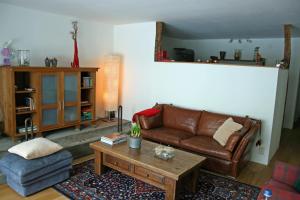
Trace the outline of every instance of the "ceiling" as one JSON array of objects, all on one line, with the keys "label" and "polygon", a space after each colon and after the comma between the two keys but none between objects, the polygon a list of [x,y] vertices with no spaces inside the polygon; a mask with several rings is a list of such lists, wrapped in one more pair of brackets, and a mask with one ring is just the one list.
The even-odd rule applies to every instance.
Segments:
[{"label": "ceiling", "polygon": [[0,0],[0,2],[43,11],[97,21],[114,24],[121,24],[152,21],[164,21],[167,25],[166,34],[173,37],[191,39],[196,39],[203,38],[207,39],[214,38],[250,38],[283,37],[283,24],[292,24],[294,27],[293,36],[300,37],[300,0]]}]

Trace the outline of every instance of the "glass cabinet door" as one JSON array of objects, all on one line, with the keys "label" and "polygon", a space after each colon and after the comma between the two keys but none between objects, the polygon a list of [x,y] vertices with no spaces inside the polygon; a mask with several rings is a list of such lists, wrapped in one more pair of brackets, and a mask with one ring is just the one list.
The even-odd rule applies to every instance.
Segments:
[{"label": "glass cabinet door", "polygon": [[58,125],[59,121],[59,111],[60,107],[59,98],[59,77],[57,74],[53,73],[54,74],[42,74],[41,77],[41,126],[43,127],[54,126]]},{"label": "glass cabinet door", "polygon": [[64,99],[63,103],[64,111],[64,123],[68,123],[72,122],[79,121],[80,111],[79,104],[80,106],[79,81],[80,83],[79,74],[77,73],[64,73]]}]

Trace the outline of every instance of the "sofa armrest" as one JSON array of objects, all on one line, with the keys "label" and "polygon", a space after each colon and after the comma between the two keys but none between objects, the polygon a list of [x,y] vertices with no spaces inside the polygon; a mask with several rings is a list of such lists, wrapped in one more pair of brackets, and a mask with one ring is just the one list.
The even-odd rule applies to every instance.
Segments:
[{"label": "sofa armrest", "polygon": [[253,139],[254,141],[255,135],[258,131],[259,130],[261,125],[259,121],[253,121],[253,124],[249,131],[245,134],[239,143],[233,155],[233,162],[239,162],[239,161],[242,157],[245,152],[246,149],[249,143],[252,142]]},{"label": "sofa armrest", "polygon": [[273,179],[291,186],[293,186],[295,182],[300,175],[300,168],[296,166],[291,165],[283,162],[277,161],[275,164],[275,165],[272,176]]},{"label": "sofa armrest", "polygon": [[146,129],[149,130],[147,129],[157,128],[162,126],[162,117],[161,113],[160,113],[156,115],[151,117],[141,116],[139,117],[139,121],[138,119],[140,125],[142,129]]}]

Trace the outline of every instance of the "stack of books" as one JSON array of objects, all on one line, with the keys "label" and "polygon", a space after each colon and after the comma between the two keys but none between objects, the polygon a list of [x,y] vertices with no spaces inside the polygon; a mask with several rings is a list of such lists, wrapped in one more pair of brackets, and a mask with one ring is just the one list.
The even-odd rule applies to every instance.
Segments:
[{"label": "stack of books", "polygon": [[121,143],[126,141],[127,139],[127,135],[118,133],[112,133],[101,137],[101,142],[105,143],[106,144],[113,145]]},{"label": "stack of books", "polygon": [[16,106],[16,111],[17,113],[30,111],[31,110],[30,106],[18,106],[17,108]]},{"label": "stack of books", "polygon": [[[24,127],[18,127],[18,132],[21,133],[26,133],[26,128]],[[36,125],[34,125],[33,128],[33,132],[36,132],[38,130]],[[31,133],[32,129],[31,130],[31,126],[29,127],[27,127],[27,132]]]}]

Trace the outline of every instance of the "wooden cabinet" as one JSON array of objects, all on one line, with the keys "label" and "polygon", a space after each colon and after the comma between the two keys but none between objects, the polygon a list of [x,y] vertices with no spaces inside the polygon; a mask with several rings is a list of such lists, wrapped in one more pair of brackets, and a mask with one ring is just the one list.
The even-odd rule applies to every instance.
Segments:
[{"label": "wooden cabinet", "polygon": [[82,124],[93,123],[95,119],[95,94],[96,74],[97,68],[81,68],[77,69],[67,68],[26,67],[0,67],[0,105],[4,113],[4,132],[8,135],[14,138],[24,136],[24,123],[27,118],[31,118],[34,126],[34,133],[39,135],[43,132],[71,126],[79,126]]}]

